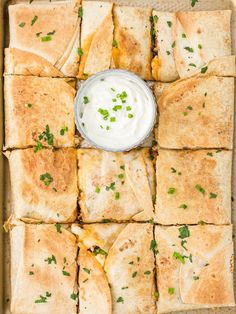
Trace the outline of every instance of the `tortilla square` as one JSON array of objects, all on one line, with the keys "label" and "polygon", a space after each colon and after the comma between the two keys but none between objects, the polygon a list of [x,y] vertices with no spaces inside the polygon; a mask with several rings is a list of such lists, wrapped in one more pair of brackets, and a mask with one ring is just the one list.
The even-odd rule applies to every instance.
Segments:
[{"label": "tortilla square", "polygon": [[56,226],[52,225],[42,225],[22,224],[13,227],[10,233],[11,243],[11,287],[12,291],[11,300],[11,313],[30,314],[54,313],[63,314],[67,311],[72,314],[77,314],[77,269],[78,269],[76,260],[78,248],[76,242],[76,237],[60,225]]},{"label": "tortilla square", "polygon": [[153,226],[150,224],[141,224],[137,223],[127,224],[92,224],[81,227],[77,226],[72,226],[72,230],[77,234],[80,248],[79,255],[79,264],[80,268],[79,277],[79,295],[80,313],[96,313],[111,314],[111,312],[117,314],[130,314],[137,313],[152,314],[156,313],[154,294],[155,290],[154,279],[154,255],[150,247],[153,240]]},{"label": "tortilla square", "polygon": [[180,151],[160,149],[156,164],[157,174],[156,216],[157,222],[164,225],[179,224],[196,224],[200,221],[217,224],[229,224],[231,221],[231,177],[232,155],[232,151],[202,150],[192,151],[188,150]]},{"label": "tortilla square", "polygon": [[151,27],[150,17],[152,12],[151,8],[146,8],[122,6],[115,5],[113,11],[115,28],[114,33],[113,49],[112,54],[113,66],[114,68],[127,70],[133,72],[146,80],[152,80],[151,67],[152,54]]},{"label": "tortilla square", "polygon": [[173,28],[176,21],[176,17],[175,13],[163,12],[153,10],[152,14],[153,22],[154,23],[155,41],[155,46],[154,50],[157,55],[153,58],[152,63],[152,74],[153,78],[157,81],[166,82],[170,82],[175,80],[179,78],[179,75],[176,68],[174,57],[174,45]]},{"label": "tortilla square", "polygon": [[198,225],[200,226],[155,227],[155,234],[158,250],[156,257],[157,273],[157,286],[159,293],[159,298],[157,303],[158,313],[164,313],[183,310],[210,308],[235,305],[233,286],[233,255],[232,226]]},{"label": "tortilla square", "polygon": [[187,148],[223,148],[232,149],[233,133],[234,101],[234,78],[228,77],[204,76],[196,76],[191,78],[180,80],[167,87],[158,101],[159,115],[159,124],[157,138],[158,144],[164,148],[174,148],[178,149]]},{"label": "tortilla square", "polygon": [[79,68],[79,73],[78,77],[81,79],[85,79],[94,74],[98,72],[106,70],[110,68],[112,52],[113,30],[114,26],[113,25],[112,13],[113,3],[109,2],[97,1],[83,1],[82,3],[83,15],[81,31],[81,60]]},{"label": "tortilla square", "polygon": [[37,145],[59,147],[67,147],[74,146],[74,136],[75,132],[74,115],[74,103],[75,89],[70,86],[65,79],[24,76],[5,76],[5,142],[6,148],[22,148]]},{"label": "tortilla square", "polygon": [[67,148],[58,150],[43,149],[35,153],[34,149],[14,150],[8,154],[10,167],[12,199],[12,206],[14,217],[29,222],[38,222],[42,221],[50,223],[57,222],[74,222],[77,216],[77,197],[78,193],[77,186],[76,150],[72,148]]},{"label": "tortilla square", "polygon": [[155,195],[155,176],[153,164],[150,158],[149,149],[145,149],[136,150],[125,153],[115,153],[92,149],[78,149],[78,165],[79,169],[78,173],[80,194],[79,201],[81,212],[81,217],[84,222],[98,222],[107,219],[111,219],[115,221],[131,220],[142,221],[147,221],[153,217],[153,203],[152,199]]},{"label": "tortilla square", "polygon": [[174,57],[177,70],[181,78],[187,76],[195,71],[196,68],[200,68],[213,59],[224,56],[231,56],[231,31],[230,26],[231,14],[231,10],[221,10],[217,11],[182,12],[176,12],[176,22],[173,26],[173,33],[175,45],[174,46]]},{"label": "tortilla square", "polygon": [[[44,67],[47,61],[53,66],[62,71],[65,76],[75,76],[78,71],[80,55],[76,52],[79,46],[80,26],[80,19],[79,12],[80,0],[72,0],[74,1],[69,1],[46,3],[22,3],[11,5],[9,7],[10,41],[9,47],[18,49],[29,54],[34,63]],[[22,72],[24,68],[22,63]],[[26,62],[26,68],[28,67]]]}]

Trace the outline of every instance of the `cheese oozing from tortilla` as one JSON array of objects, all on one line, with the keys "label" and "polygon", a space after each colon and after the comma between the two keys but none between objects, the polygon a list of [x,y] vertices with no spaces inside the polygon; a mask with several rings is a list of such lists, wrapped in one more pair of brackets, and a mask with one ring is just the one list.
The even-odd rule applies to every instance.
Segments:
[{"label": "cheese oozing from tortilla", "polygon": [[151,92],[144,82],[130,75],[116,72],[117,73],[105,73],[95,78],[84,88],[78,98],[78,123],[83,135],[95,146],[108,150],[122,151],[137,145],[145,139],[149,134],[155,122],[155,106]]}]

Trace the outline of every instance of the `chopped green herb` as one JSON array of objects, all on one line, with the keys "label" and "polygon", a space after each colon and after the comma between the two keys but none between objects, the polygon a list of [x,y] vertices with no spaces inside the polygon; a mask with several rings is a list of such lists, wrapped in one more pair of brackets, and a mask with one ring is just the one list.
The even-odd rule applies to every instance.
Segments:
[{"label": "chopped green herb", "polygon": [[196,67],[196,64],[192,63],[190,63],[189,66]]},{"label": "chopped green herb", "polygon": [[174,41],[171,46],[173,49],[175,47],[176,43],[175,41]]},{"label": "chopped green herb", "polygon": [[209,198],[212,199],[216,198],[217,196],[217,194],[210,192],[210,194]]},{"label": "chopped green herb", "polygon": [[177,252],[174,252],[173,255],[174,258],[179,260],[182,264],[185,264],[185,261],[184,256]]},{"label": "chopped green herb", "polygon": [[81,56],[83,55],[83,51],[82,48],[78,48],[77,51],[78,55]]},{"label": "chopped green herb", "polygon": [[56,259],[54,255],[51,256],[53,257],[49,257],[43,261],[48,262],[48,264],[53,264],[51,263],[57,264],[57,263]]},{"label": "chopped green herb", "polygon": [[117,301],[115,302],[120,303],[124,303],[124,301],[123,297],[118,297]]},{"label": "chopped green herb", "polygon": [[182,38],[186,38],[186,34],[184,33],[182,33]]},{"label": "chopped green herb", "polygon": [[124,174],[119,174],[118,177],[119,179],[123,179],[124,178]]},{"label": "chopped green herb", "polygon": [[49,125],[46,125],[45,129],[46,130],[42,132],[38,137],[40,141],[42,140],[48,143],[48,145],[53,146],[54,138],[53,134],[49,132],[51,131],[50,130]]},{"label": "chopped green herb", "polygon": [[65,276],[70,276],[70,273],[63,270],[62,269],[62,274]]},{"label": "chopped green herb", "polygon": [[172,173],[176,173],[176,169],[172,167],[171,166],[171,171]]},{"label": "chopped green herb", "polygon": [[170,194],[174,194],[176,192],[176,188],[170,187],[172,188],[169,188],[167,193]]},{"label": "chopped green herb", "polygon": [[100,188],[97,186],[95,189],[96,194],[97,193],[100,193]]},{"label": "chopped green herb", "polygon": [[188,111],[189,110],[193,110],[192,106],[187,106]]},{"label": "chopped green herb", "polygon": [[171,21],[167,21],[167,24],[170,28],[172,26],[172,22]]},{"label": "chopped green herb", "polygon": [[218,153],[222,152],[222,150],[220,149],[215,152]]},{"label": "chopped green herb", "polygon": [[52,40],[52,37],[49,35],[41,37],[41,41],[43,42],[47,42]]},{"label": "chopped green herb", "polygon": [[79,17],[83,17],[83,7],[79,7],[78,14]]},{"label": "chopped green herb", "polygon": [[125,165],[121,165],[120,168],[120,169],[125,170]]},{"label": "chopped green herb", "polygon": [[63,136],[64,136],[65,132],[68,132],[68,127],[66,126],[67,127],[62,127],[60,131],[60,135]]},{"label": "chopped green herb", "polygon": [[203,73],[203,74],[207,72],[208,68],[207,66],[202,68],[201,69],[201,73]]},{"label": "chopped green herb", "polygon": [[90,274],[91,270],[86,268],[83,268],[83,269],[86,273]]},{"label": "chopped green herb", "polygon": [[50,35],[48,36],[53,35],[54,35],[56,31],[54,30],[52,31],[47,33],[47,35]]},{"label": "chopped green herb", "polygon": [[208,152],[207,155],[211,157],[213,157],[213,153],[212,152]]},{"label": "chopped green herb", "polygon": [[198,1],[199,0],[191,0],[191,6],[194,7],[195,5]]},{"label": "chopped green herb", "polygon": [[194,52],[193,48],[189,47],[185,47],[183,48],[189,52],[193,53]]},{"label": "chopped green herb", "polygon": [[56,222],[55,226],[58,233],[62,233],[61,228],[61,224],[57,223]]},{"label": "chopped green herb", "polygon": [[36,142],[36,145],[34,149],[34,153],[36,153],[43,148],[42,145],[42,143],[40,142]]},{"label": "chopped green herb", "polygon": [[113,111],[117,111],[122,109],[122,106],[121,105],[117,105],[112,108]]},{"label": "chopped green herb", "polygon": [[178,207],[180,208],[187,209],[188,206],[186,204],[182,204]]},{"label": "chopped green herb", "polygon": [[201,49],[202,49],[202,45],[200,44],[198,44],[198,48]]},{"label": "chopped green herb", "polygon": [[91,253],[96,256],[99,254],[105,256],[109,255],[108,254],[108,253],[99,247],[95,247],[94,251]]},{"label": "chopped green herb", "polygon": [[131,118],[129,119],[133,118],[133,114],[128,114],[128,118]]},{"label": "chopped green herb", "polygon": [[26,24],[25,22],[21,22],[19,25],[19,27],[23,28]]},{"label": "chopped green herb", "polygon": [[115,193],[115,198],[116,200],[120,199],[120,193],[118,192]]},{"label": "chopped green herb", "polygon": [[32,104],[28,103],[24,105],[26,106],[24,107],[28,108],[32,108]]},{"label": "chopped green herb", "polygon": [[172,294],[173,296],[175,289],[171,287],[169,289],[168,287],[168,292],[171,296]]},{"label": "chopped green herb", "polygon": [[200,192],[203,194],[205,194],[205,189],[201,187],[202,186],[198,184],[194,186],[196,187],[195,188]]},{"label": "chopped green herb", "polygon": [[43,32],[40,32],[36,33],[36,36],[39,37],[42,33]]},{"label": "chopped green herb", "polygon": [[70,296],[70,297],[72,300],[76,300],[78,298],[78,294],[74,293],[73,292]]},{"label": "chopped green herb", "polygon": [[153,254],[157,254],[158,253],[157,244],[156,240],[152,239],[150,243],[150,250],[151,250],[155,253]]},{"label": "chopped green herb", "polygon": [[128,289],[128,286],[126,286],[124,287],[120,288],[123,290]]},{"label": "chopped green herb", "polygon": [[187,225],[183,226],[178,229],[179,231],[179,238],[182,239],[186,238],[190,236],[190,233]]},{"label": "chopped green herb", "polygon": [[144,275],[150,275],[151,273],[151,271],[146,271],[145,270]]},{"label": "chopped green herb", "polygon": [[39,298],[40,299],[35,300],[35,303],[47,303],[47,298],[51,297],[51,293],[47,292],[46,291],[46,296],[44,296],[40,295]]},{"label": "chopped green herb", "polygon": [[132,278],[135,278],[137,275],[137,271],[136,271],[132,273]]},{"label": "chopped green herb", "polygon": [[167,55],[170,55],[172,53],[170,51],[166,51]]},{"label": "chopped green herb", "polygon": [[31,26],[33,26],[34,25],[38,18],[38,16],[34,16],[34,17],[31,22]]},{"label": "chopped green herb", "polygon": [[89,102],[89,98],[86,96],[84,96],[83,99],[84,104],[90,103]]},{"label": "chopped green herb", "polygon": [[40,180],[44,182],[45,186],[49,186],[53,181],[53,179],[50,174],[46,172],[47,173],[45,173],[41,175],[40,176]]},{"label": "chopped green herb", "polygon": [[110,122],[115,122],[116,120],[116,118],[115,117],[111,117],[110,120]]},{"label": "chopped green herb", "polygon": [[126,111],[131,111],[132,109],[132,107],[130,106],[126,106]]},{"label": "chopped green herb", "polygon": [[153,20],[156,24],[158,20],[158,16],[156,15],[153,16]]},{"label": "chopped green herb", "polygon": [[102,223],[110,223],[112,221],[109,219],[102,219]]},{"label": "chopped green herb", "polygon": [[152,218],[147,221],[149,222],[147,223],[154,224],[154,218]]},{"label": "chopped green herb", "polygon": [[197,222],[199,223],[197,224],[201,225],[205,225],[207,223],[202,220],[201,220]]},{"label": "chopped green herb", "polygon": [[34,275],[34,273],[35,272],[31,271],[30,270],[29,275]]},{"label": "chopped green herb", "polygon": [[118,44],[116,40],[113,39],[112,43],[112,47],[117,48],[118,48]]},{"label": "chopped green herb", "polygon": [[199,280],[199,276],[193,276],[194,281],[195,280]]},{"label": "chopped green herb", "polygon": [[100,108],[99,107],[98,111],[103,117],[104,120],[107,120],[109,116],[109,114],[108,110]]},{"label": "chopped green herb", "polygon": [[115,188],[115,182],[113,182],[108,186],[106,186],[106,190],[108,191],[111,190],[115,190],[116,186]]}]

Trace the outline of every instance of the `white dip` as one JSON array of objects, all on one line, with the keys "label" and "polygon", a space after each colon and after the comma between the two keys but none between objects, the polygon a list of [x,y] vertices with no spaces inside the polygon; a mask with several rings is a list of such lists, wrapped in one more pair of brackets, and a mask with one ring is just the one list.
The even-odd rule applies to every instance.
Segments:
[{"label": "white dip", "polygon": [[89,81],[84,83],[77,97],[77,112],[79,128],[82,134],[94,145],[107,150],[111,150],[120,151],[128,149],[138,144],[146,138],[152,129],[155,121],[155,105],[153,101],[153,97],[151,92],[144,82],[134,76],[125,73],[113,71],[99,74]]}]

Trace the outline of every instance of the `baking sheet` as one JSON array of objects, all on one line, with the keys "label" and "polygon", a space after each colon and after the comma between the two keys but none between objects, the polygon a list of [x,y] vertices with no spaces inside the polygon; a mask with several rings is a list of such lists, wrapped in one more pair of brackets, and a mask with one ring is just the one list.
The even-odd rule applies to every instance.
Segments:
[{"label": "baking sheet", "polygon": [[[236,54],[236,0],[199,0],[195,7],[191,7],[191,0],[117,0],[112,1],[123,5],[140,6],[149,6],[157,10],[164,11],[173,11],[171,12],[182,10],[188,11],[228,9],[232,10],[232,34],[233,54]],[[9,305],[10,307],[10,295],[9,246],[9,235],[3,232],[0,232],[0,280],[0,313],[6,314],[10,314]],[[1,74],[0,81],[1,85],[0,92],[0,102],[1,106],[0,115],[0,144],[3,148],[3,139],[4,135],[3,126],[3,84],[3,80],[2,76],[3,70],[3,49],[8,46],[8,26],[7,7],[9,3],[7,0],[0,0],[0,47],[1,51],[0,58],[0,68]],[[4,221],[10,216],[10,185],[8,164],[1,152],[0,157],[0,203],[1,201],[0,223],[2,227]],[[232,220],[234,224],[234,235],[236,234],[236,212],[234,208],[236,202],[236,168],[235,163],[236,159],[235,136],[234,138],[234,162],[232,180],[232,199],[235,198],[235,202],[232,201]],[[236,314],[236,307],[232,308],[222,308],[210,310],[199,310],[191,311],[191,314],[206,314],[210,313],[227,314]],[[235,299],[236,297],[236,271],[234,277],[234,281]],[[184,314],[190,313],[190,311],[178,312]],[[236,250],[236,240],[234,236],[234,245]]]}]

